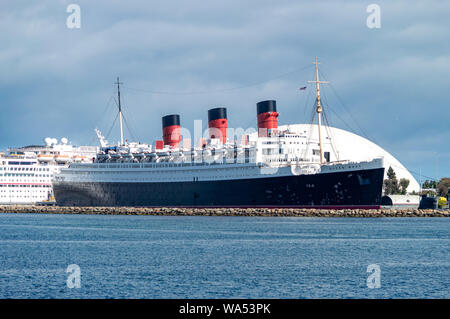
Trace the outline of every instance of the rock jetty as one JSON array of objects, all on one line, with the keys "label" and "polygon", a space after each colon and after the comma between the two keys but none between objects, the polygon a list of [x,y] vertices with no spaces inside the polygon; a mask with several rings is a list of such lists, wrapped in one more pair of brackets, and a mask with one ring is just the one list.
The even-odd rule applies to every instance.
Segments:
[{"label": "rock jetty", "polygon": [[245,216],[268,217],[450,217],[450,209],[413,209],[409,208],[399,209],[376,209],[372,210],[360,209],[344,209],[340,210],[320,209],[277,208],[192,208],[170,207],[70,207],[48,206],[18,205],[2,205],[0,208],[0,213],[32,213],[55,214],[72,214],[125,215],[147,215],[170,216]]}]

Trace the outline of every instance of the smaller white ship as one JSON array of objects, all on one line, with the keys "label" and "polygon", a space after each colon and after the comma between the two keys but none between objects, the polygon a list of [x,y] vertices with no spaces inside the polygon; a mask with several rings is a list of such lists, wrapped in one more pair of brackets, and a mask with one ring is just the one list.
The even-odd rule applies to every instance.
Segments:
[{"label": "smaller white ship", "polygon": [[70,144],[66,138],[62,138],[60,142],[55,138],[45,138],[45,145],[33,145],[17,148],[12,148],[8,149],[8,154],[0,153],[0,204],[27,204],[46,203],[51,204],[54,200],[52,185],[52,179],[55,173],[59,172],[62,167],[67,167],[71,162],[84,163],[92,162],[98,152],[98,147],[94,146],[74,146]]}]

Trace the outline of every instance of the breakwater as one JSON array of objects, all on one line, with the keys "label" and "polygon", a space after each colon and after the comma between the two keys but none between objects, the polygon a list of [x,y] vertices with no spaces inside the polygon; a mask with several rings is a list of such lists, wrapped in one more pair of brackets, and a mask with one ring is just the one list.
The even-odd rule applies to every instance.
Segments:
[{"label": "breakwater", "polygon": [[450,209],[414,209],[410,208],[396,209],[375,209],[371,210],[359,209],[344,209],[340,210],[322,209],[279,208],[193,208],[171,207],[70,207],[48,206],[18,205],[2,205],[0,208],[0,213],[34,213],[57,214],[88,214],[111,215],[149,215],[172,216],[245,216],[268,217],[373,217],[450,217]]}]

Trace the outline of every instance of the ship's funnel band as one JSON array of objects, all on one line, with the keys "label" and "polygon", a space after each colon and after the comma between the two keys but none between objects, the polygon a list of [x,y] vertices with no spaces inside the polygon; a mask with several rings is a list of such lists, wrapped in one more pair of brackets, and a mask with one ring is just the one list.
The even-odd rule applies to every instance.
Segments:
[{"label": "ship's funnel band", "polygon": [[179,115],[175,114],[171,114],[173,115],[168,115],[163,117],[162,119],[163,133],[163,137],[164,145],[168,145],[175,148],[178,147],[181,140],[181,136],[180,119]]},{"label": "ship's funnel band", "polygon": [[227,115],[226,108],[215,108],[208,111],[208,120],[209,132],[210,138],[217,138],[221,140],[224,145],[227,139]]},{"label": "ship's funnel band", "polygon": [[222,119],[227,119],[227,112],[226,108],[221,107],[219,108],[215,108],[208,110],[208,120],[209,122],[213,120]]},{"label": "ship's funnel band", "polygon": [[163,128],[166,127],[174,125],[176,125],[180,126],[180,116],[177,114],[173,114],[171,115],[167,115],[162,118],[162,124]]},{"label": "ship's funnel band", "polygon": [[265,101],[262,101],[258,103],[257,104],[257,114],[260,114],[270,112],[275,112],[277,111],[276,106],[276,101],[274,100],[269,100]]}]

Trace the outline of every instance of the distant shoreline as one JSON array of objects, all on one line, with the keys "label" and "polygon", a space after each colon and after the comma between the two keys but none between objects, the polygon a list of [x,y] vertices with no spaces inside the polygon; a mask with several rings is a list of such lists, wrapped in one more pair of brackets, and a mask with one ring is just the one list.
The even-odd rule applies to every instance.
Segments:
[{"label": "distant shoreline", "polygon": [[98,215],[137,215],[160,216],[242,216],[265,217],[367,217],[371,218],[376,217],[450,217],[450,209],[428,209],[400,208],[371,210],[359,209],[344,209],[340,210],[322,209],[273,208],[207,208],[153,207],[70,207],[48,206],[18,205],[0,205],[0,213],[30,213],[53,214],[75,214]]}]

